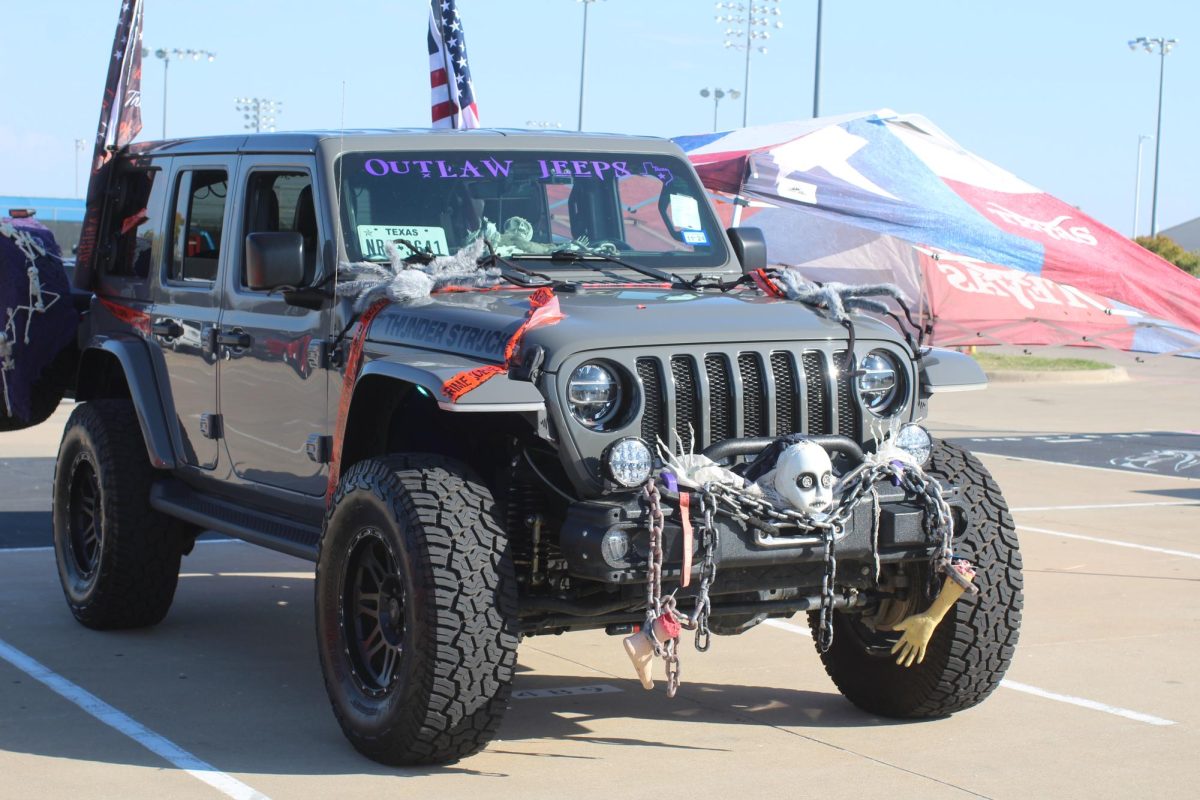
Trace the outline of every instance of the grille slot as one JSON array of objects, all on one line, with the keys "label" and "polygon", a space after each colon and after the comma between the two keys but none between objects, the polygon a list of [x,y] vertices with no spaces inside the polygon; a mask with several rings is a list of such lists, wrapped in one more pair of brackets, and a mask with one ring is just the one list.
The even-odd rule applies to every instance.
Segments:
[{"label": "grille slot", "polygon": [[642,385],[644,398],[641,432],[642,439],[654,449],[660,437],[665,443],[669,438],[666,430],[664,412],[664,399],[662,381],[662,371],[658,360],[654,358],[645,357],[637,359],[636,366],[637,373]]},{"label": "grille slot", "polygon": [[800,431],[799,406],[797,394],[796,371],[791,354],[784,352],[773,352],[770,357],[771,368],[774,380],[776,393],[776,435],[784,435]]},{"label": "grille slot", "polygon": [[846,351],[838,351],[834,356],[837,367],[837,397],[838,433],[859,441],[857,405],[855,401],[854,379],[847,367],[846,361],[847,357]]},{"label": "grille slot", "polygon": [[807,412],[808,418],[807,433],[816,434],[832,433],[824,359],[819,351],[806,351],[802,357],[805,379]]},{"label": "grille slot", "polygon": [[763,436],[767,434],[767,400],[761,363],[756,353],[743,353],[738,356],[738,365],[742,383],[742,403],[744,436],[749,437]]},{"label": "grille slot", "polygon": [[710,428],[708,443],[719,441],[734,436],[733,427],[734,408],[728,368],[728,358],[720,354],[710,354],[705,357],[705,366],[709,387]]},{"label": "grille slot", "polygon": [[702,437],[703,433],[700,429],[700,401],[695,371],[695,363],[690,356],[674,356],[670,362],[675,391],[675,415],[674,426],[685,453],[690,453],[697,449],[693,440],[693,432]]}]

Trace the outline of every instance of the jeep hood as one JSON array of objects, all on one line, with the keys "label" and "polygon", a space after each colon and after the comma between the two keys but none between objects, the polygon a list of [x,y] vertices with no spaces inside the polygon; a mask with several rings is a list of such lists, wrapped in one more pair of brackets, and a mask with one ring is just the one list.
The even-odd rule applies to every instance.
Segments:
[{"label": "jeep hood", "polygon": [[[546,352],[545,370],[554,371],[565,357],[582,352],[626,348],[715,343],[782,343],[798,341],[846,340],[846,329],[830,318],[799,303],[742,292],[723,294],[639,287],[589,290],[556,293],[564,318],[554,324],[531,329],[525,336],[526,345],[541,345]],[[502,362],[505,344],[525,319],[530,297],[525,290],[435,295],[433,301],[421,306],[392,305],[377,317],[368,336],[371,342],[409,346],[470,356],[485,361]],[[887,325],[868,317],[856,316],[856,335],[861,339],[899,341],[899,335]]]}]

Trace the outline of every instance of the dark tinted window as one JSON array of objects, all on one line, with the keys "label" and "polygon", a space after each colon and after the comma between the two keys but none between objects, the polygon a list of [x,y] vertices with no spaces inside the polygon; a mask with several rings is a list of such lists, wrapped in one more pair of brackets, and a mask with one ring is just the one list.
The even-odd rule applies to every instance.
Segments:
[{"label": "dark tinted window", "polygon": [[[306,267],[306,283],[311,281],[315,268],[318,234],[311,178],[304,172],[263,172],[253,172],[248,179],[246,202],[246,233],[265,232],[295,232],[303,235]],[[242,285],[247,286],[243,264]]]},{"label": "dark tinted window", "polygon": [[228,185],[227,175],[224,170],[187,170],[180,173],[175,196],[172,253],[169,275],[170,280],[186,282],[213,282],[217,277]]},{"label": "dark tinted window", "polygon": [[150,265],[162,251],[158,240],[161,223],[159,216],[163,204],[164,182],[158,170],[129,170],[118,176],[116,205],[110,226],[112,247],[111,256],[107,261],[105,272],[110,275],[145,279],[149,274]]}]

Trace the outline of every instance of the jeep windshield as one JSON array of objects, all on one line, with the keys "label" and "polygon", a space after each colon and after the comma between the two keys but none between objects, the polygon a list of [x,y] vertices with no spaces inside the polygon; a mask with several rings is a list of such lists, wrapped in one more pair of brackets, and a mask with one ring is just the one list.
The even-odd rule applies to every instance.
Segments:
[{"label": "jeep windshield", "polygon": [[[352,261],[387,261],[392,248],[402,258],[419,251],[448,256],[483,236],[498,256],[511,259],[539,259],[538,269],[579,269],[577,261],[598,255],[668,271],[718,267],[728,260],[722,232],[692,171],[681,159],[669,155],[562,151],[444,151],[436,152],[351,152],[340,157],[342,219],[347,253]],[[579,258],[563,259],[564,251],[578,254]]]}]

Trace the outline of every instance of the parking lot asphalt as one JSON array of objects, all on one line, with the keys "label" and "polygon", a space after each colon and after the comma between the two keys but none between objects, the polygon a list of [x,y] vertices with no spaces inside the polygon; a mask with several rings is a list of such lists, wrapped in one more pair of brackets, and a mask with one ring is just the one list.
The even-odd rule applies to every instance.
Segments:
[{"label": "parking lot asphalt", "polygon": [[[683,686],[675,699],[640,689],[617,639],[596,632],[524,640],[513,702],[496,741],[480,754],[445,768],[387,769],[362,758],[345,742],[327,706],[313,641],[311,564],[237,542],[205,542],[186,559],[173,610],[152,630],[99,634],[76,625],[64,603],[49,549],[49,477],[67,407],[34,431],[0,436],[0,797],[233,797],[310,798],[357,795],[613,798],[678,793],[690,796],[1089,797],[1192,796],[1200,776],[1200,678],[1200,481],[1186,472],[1133,470],[1054,456],[1044,440],[981,457],[1004,489],[1017,521],[1026,570],[1025,617],[1016,658],[1003,686],[979,707],[943,720],[902,723],[866,715],[844,701],[824,674],[802,617],[767,623],[738,638],[717,638],[709,654],[682,648]],[[1200,364],[1180,359],[1139,364],[1128,358],[1132,382],[1108,385],[998,384],[986,392],[935,398],[933,429],[955,439],[1153,432],[1185,436],[1200,428]]]}]

